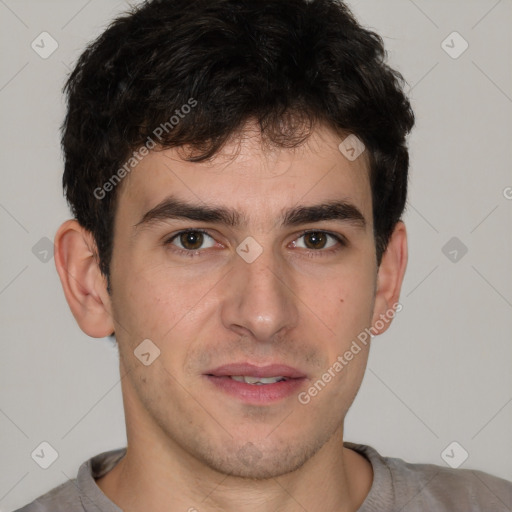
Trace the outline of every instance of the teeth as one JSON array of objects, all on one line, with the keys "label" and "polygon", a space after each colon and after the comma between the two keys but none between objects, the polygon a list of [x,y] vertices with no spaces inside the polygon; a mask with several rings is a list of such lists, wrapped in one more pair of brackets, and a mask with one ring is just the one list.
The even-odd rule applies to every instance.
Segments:
[{"label": "teeth", "polygon": [[244,382],[248,384],[255,384],[259,385],[264,384],[270,384],[285,380],[287,379],[281,376],[271,377],[262,377],[240,376],[231,376],[232,379],[240,382]]}]

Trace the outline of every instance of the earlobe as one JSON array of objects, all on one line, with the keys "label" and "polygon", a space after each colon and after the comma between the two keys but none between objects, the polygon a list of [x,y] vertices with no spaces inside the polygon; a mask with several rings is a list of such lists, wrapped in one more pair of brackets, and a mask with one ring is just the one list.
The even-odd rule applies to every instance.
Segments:
[{"label": "earlobe", "polygon": [[386,331],[390,324],[399,300],[400,292],[407,264],[408,255],[407,244],[407,236],[405,224],[400,220],[395,227],[385,252],[383,254],[377,277],[377,287],[372,322],[373,332],[377,334],[381,334]]},{"label": "earlobe", "polygon": [[95,241],[91,233],[83,228],[76,220],[68,220],[61,225],[55,237],[55,265],[60,278],[65,296],[74,317],[82,330],[91,337],[100,338],[110,335],[114,330],[114,325],[112,317],[110,297],[108,293],[106,280],[99,268]]}]

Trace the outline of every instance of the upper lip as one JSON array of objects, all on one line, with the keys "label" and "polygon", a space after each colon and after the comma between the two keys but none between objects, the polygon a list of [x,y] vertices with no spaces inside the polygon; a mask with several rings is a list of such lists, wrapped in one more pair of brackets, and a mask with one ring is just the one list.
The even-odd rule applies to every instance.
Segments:
[{"label": "upper lip", "polygon": [[295,368],[281,364],[274,364],[263,366],[259,366],[246,362],[242,363],[234,363],[223,365],[215,369],[206,372],[206,375],[221,376],[240,376],[263,377],[271,377],[280,376],[290,378],[303,378],[307,376],[304,373]]}]

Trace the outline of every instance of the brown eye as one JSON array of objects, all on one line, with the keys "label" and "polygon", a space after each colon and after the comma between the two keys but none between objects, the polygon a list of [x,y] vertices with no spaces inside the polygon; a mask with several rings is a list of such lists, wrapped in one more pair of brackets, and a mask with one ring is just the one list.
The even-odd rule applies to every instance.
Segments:
[{"label": "brown eye", "polygon": [[199,230],[190,230],[186,231],[183,231],[177,234],[165,243],[167,244],[171,244],[183,250],[191,252],[213,247],[215,244],[215,240],[211,236],[204,232]]},{"label": "brown eye", "polygon": [[196,250],[200,248],[203,242],[204,237],[202,232],[187,232],[180,235],[180,241],[182,245],[185,249],[192,250]]},{"label": "brown eye", "polygon": [[311,232],[304,235],[305,244],[307,248],[312,249],[320,249],[324,248],[327,242],[327,237],[326,233],[320,232]]},{"label": "brown eye", "polygon": [[320,250],[334,248],[337,246],[346,246],[345,241],[340,236],[321,231],[310,231],[304,233],[293,243],[294,247],[320,252]]}]

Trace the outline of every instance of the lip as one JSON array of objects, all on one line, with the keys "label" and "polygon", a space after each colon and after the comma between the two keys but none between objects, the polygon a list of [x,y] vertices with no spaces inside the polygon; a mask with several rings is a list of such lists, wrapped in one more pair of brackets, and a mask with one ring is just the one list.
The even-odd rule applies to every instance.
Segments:
[{"label": "lip", "polygon": [[206,375],[211,375],[216,377],[231,376],[271,377],[276,376],[286,377],[290,379],[299,379],[304,378],[307,376],[297,369],[294,368],[287,365],[278,364],[274,364],[263,366],[259,366],[246,362],[241,363],[233,363],[221,366],[213,370],[207,372]]},{"label": "lip", "polygon": [[[234,363],[219,367],[206,373],[203,377],[218,390],[244,403],[256,405],[264,405],[279,401],[291,396],[296,396],[300,387],[302,387],[307,378],[304,373],[290,366],[279,364],[273,364],[265,366],[257,366],[250,363]],[[287,378],[287,380],[274,383],[261,385],[255,384],[249,384],[231,379],[230,376],[241,376],[264,377],[282,376]]]}]

